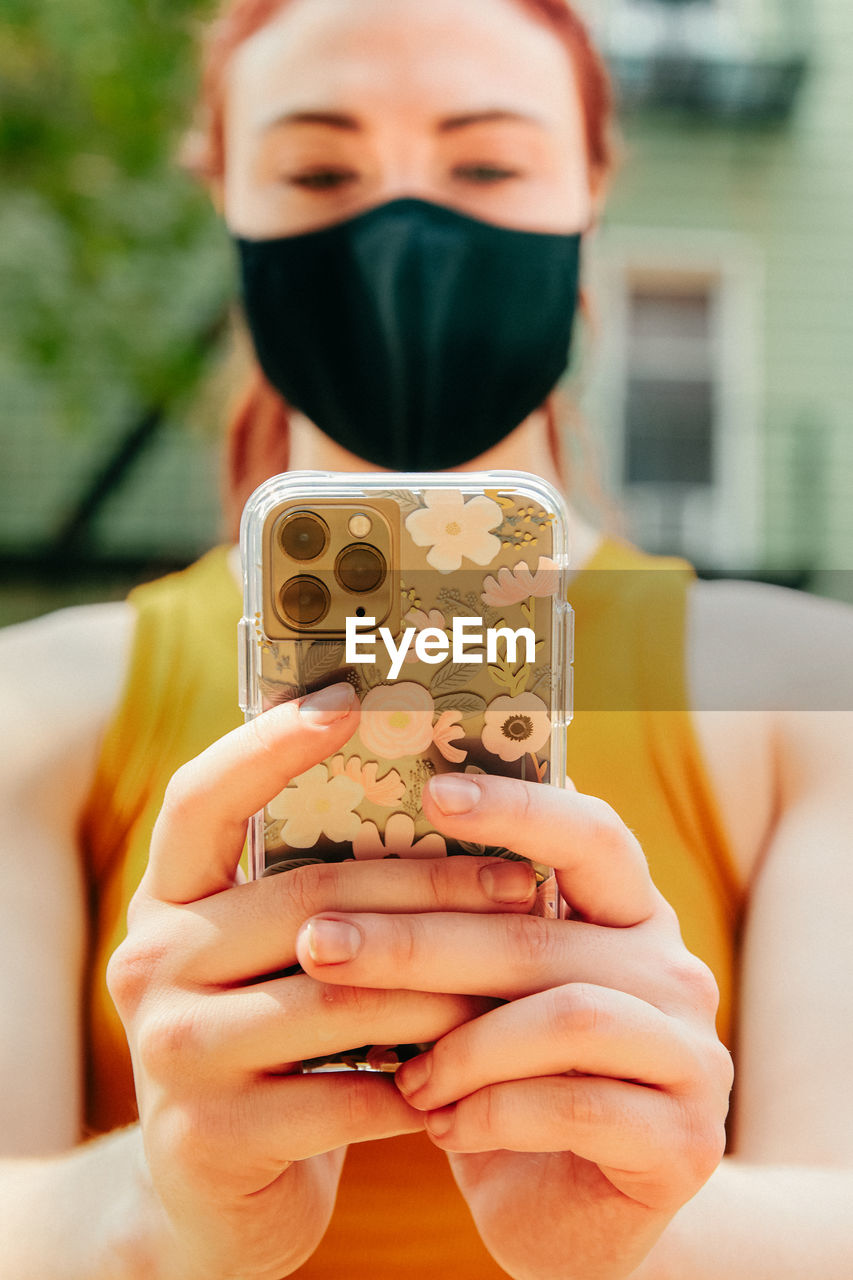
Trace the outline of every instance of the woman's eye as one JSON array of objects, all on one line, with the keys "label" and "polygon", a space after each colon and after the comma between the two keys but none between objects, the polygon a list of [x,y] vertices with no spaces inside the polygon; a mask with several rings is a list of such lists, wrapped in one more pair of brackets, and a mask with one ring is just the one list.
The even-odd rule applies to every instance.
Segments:
[{"label": "woman's eye", "polygon": [[290,185],[311,191],[324,191],[338,189],[343,186],[357,180],[358,175],[352,170],[330,170],[316,170],[300,173],[287,175],[285,181]]},{"label": "woman's eye", "polygon": [[453,176],[471,182],[481,184],[492,184],[520,177],[520,171],[502,166],[481,163],[479,164],[461,165],[454,167]]}]

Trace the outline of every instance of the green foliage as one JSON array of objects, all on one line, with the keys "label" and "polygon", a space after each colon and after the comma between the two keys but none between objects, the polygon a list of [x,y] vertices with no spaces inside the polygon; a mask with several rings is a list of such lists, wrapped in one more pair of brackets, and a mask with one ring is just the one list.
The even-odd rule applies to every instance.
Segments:
[{"label": "green foliage", "polygon": [[141,404],[180,393],[197,378],[199,359],[181,357],[234,288],[228,241],[203,192],[176,164],[175,153],[192,112],[196,89],[198,36],[212,0],[5,0],[0,21],[0,343],[0,409],[36,403],[53,426],[91,427],[115,418],[117,405]]}]

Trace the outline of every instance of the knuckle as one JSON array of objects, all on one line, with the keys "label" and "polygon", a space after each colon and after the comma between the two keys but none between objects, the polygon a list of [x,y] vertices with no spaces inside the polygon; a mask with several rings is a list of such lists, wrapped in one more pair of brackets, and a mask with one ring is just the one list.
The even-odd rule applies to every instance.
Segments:
[{"label": "knuckle", "polygon": [[507,914],[497,917],[501,922],[500,926],[504,931],[505,942],[514,963],[526,972],[537,972],[548,959],[551,947],[551,935],[548,921],[538,916],[515,914]]},{"label": "knuckle", "polygon": [[334,908],[341,899],[341,882],[340,863],[317,863],[295,868],[282,876],[273,877],[274,892],[279,892],[286,898],[288,913],[301,921],[306,920],[320,911]]},{"label": "knuckle", "polygon": [[106,985],[111,998],[122,1019],[130,1015],[138,1005],[148,985],[148,978],[144,968],[140,966],[137,956],[133,955],[129,943],[123,942],[110,957],[106,969]]},{"label": "knuckle", "polygon": [[705,1055],[708,1077],[712,1083],[714,1093],[727,1100],[733,1088],[735,1075],[734,1064],[732,1056],[728,1049],[718,1040],[714,1038],[707,1048]]},{"label": "knuckle", "polygon": [[711,1176],[722,1160],[726,1145],[726,1136],[723,1120],[700,1113],[695,1108],[689,1113],[686,1128],[685,1151],[686,1172],[692,1184],[697,1188],[705,1183]]},{"label": "knuckle", "polygon": [[183,1079],[198,1080],[198,1068],[202,1050],[202,1033],[197,1002],[186,1001],[180,1006],[153,1012],[137,1033],[137,1052],[140,1063],[151,1078],[162,1081]]},{"label": "knuckle", "polygon": [[129,901],[127,913],[127,924],[129,934],[143,925],[150,904],[150,899],[147,900],[141,889],[137,889]]},{"label": "knuckle", "polygon": [[674,937],[681,940],[681,925],[677,912],[670,902],[656,889],[655,892],[657,901],[656,910],[656,916],[663,926],[668,927]]},{"label": "knuckle", "polygon": [[718,987],[712,971],[704,962],[686,950],[682,950],[666,962],[667,977],[683,1003],[704,1018],[714,1019],[718,1010],[720,997]]},{"label": "knuckle", "polygon": [[375,1123],[377,1112],[377,1093],[374,1086],[375,1082],[368,1078],[367,1073],[353,1072],[347,1075],[343,1103],[344,1107],[343,1120],[349,1134],[354,1138],[370,1133]]},{"label": "knuckle", "polygon": [[432,1084],[458,1079],[469,1080],[482,1075],[482,1061],[469,1032],[464,1027],[448,1038],[443,1036],[436,1041],[431,1050],[432,1065],[431,1078]]},{"label": "knuckle", "polygon": [[467,1099],[460,1108],[462,1120],[467,1132],[487,1137],[491,1135],[500,1135],[504,1133],[507,1119],[506,1108],[507,1091],[497,1085],[488,1085]]},{"label": "knuckle", "polygon": [[170,778],[165,790],[158,820],[158,825],[165,823],[179,826],[195,815],[200,800],[199,769],[195,760],[190,760],[178,768]]},{"label": "knuckle", "polygon": [[383,960],[389,967],[389,971],[397,975],[410,972],[417,967],[420,950],[418,943],[422,930],[419,923],[415,917],[388,917],[387,922],[388,931],[387,942],[387,953]]},{"label": "knuckle", "polygon": [[367,987],[320,984],[320,1000],[324,1011],[328,1011],[331,1016],[339,1015],[344,1019],[362,1021],[367,1025],[385,1012],[388,1002],[388,993],[382,990]]},{"label": "knuckle", "polygon": [[154,943],[151,937],[129,937],[118,946],[109,959],[106,971],[106,982],[109,993],[122,1019],[131,1017],[137,1010],[154,983],[164,955],[165,947]]},{"label": "knuckle", "polygon": [[558,1122],[566,1126],[570,1132],[583,1132],[599,1125],[601,1121],[601,1109],[595,1093],[584,1085],[580,1078],[574,1078],[567,1081],[567,1087],[561,1091],[556,1109],[558,1113]]},{"label": "knuckle", "polygon": [[454,874],[457,868],[455,859],[441,858],[424,860],[422,866],[427,878],[427,887],[430,897],[434,903],[440,906],[446,905],[453,900],[453,894]]},{"label": "knuckle", "polygon": [[600,999],[593,987],[582,983],[574,983],[553,990],[550,997],[552,1024],[556,1037],[563,1041],[568,1034],[577,1039],[594,1038],[602,1029],[606,1016]]},{"label": "knuckle", "polygon": [[131,909],[128,914],[128,932],[109,959],[106,970],[106,985],[116,1007],[122,1018],[134,1015],[149,992],[155,987],[176,979],[180,972],[185,950],[182,934],[187,919],[176,909],[166,908],[159,903],[154,911],[151,902],[138,892],[131,901]]},{"label": "knuckle", "polygon": [[623,853],[626,845],[640,850],[639,842],[611,805],[599,797],[587,795],[584,799],[584,807],[590,835],[602,854]]},{"label": "knuckle", "polygon": [[717,1061],[717,1068],[721,1083],[727,1099],[734,1087],[735,1077],[734,1059],[727,1047],[718,1041],[716,1045]]}]

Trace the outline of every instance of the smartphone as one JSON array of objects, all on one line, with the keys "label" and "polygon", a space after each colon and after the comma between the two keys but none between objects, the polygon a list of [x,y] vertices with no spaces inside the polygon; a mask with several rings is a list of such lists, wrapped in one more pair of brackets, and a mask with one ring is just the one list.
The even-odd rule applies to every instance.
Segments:
[{"label": "smartphone", "polygon": [[[569,552],[566,508],[557,490],[539,478],[522,472],[350,474],[291,472],[267,480],[248,500],[240,527],[245,611],[240,623],[240,704],[247,720],[282,702],[347,679],[362,703],[360,729],[340,752],[291,781],[249,824],[249,875],[257,879],[316,862],[393,857],[490,856],[519,859],[511,849],[452,841],[430,827],[422,808],[423,786],[440,771],[499,774],[562,787],[565,773],[565,732],[571,717],[573,617],[567,598]],[[425,1046],[367,1046],[304,1064],[304,1070],[365,1069],[391,1071]],[[566,913],[551,868],[534,863],[538,887],[535,912],[552,918]]]}]

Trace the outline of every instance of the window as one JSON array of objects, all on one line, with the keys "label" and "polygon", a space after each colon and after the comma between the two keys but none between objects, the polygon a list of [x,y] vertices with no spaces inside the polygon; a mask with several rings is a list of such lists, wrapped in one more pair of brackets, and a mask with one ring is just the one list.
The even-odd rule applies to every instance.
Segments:
[{"label": "window", "polygon": [[685,555],[701,567],[735,570],[752,565],[759,554],[763,514],[763,476],[761,419],[763,292],[763,264],[752,238],[714,230],[609,228],[587,262],[596,329],[582,388],[583,410],[601,431],[606,484],[623,508],[627,535],[650,551]]},{"label": "window", "polygon": [[714,385],[713,330],[714,283],[709,281],[680,290],[641,283],[629,288],[623,480],[628,484],[643,484],[711,486],[714,479],[714,433],[716,402]]}]

